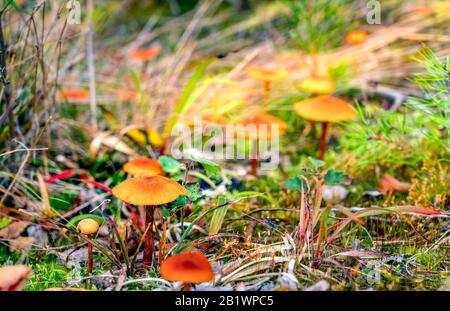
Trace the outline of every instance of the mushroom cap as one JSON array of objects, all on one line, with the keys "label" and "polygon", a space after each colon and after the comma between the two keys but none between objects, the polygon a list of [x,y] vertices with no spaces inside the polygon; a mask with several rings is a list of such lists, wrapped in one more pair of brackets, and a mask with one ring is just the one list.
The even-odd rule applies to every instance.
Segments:
[{"label": "mushroom cap", "polygon": [[272,126],[277,125],[278,127],[278,133],[273,136],[278,136],[283,135],[286,130],[288,126],[286,122],[276,117],[265,112],[261,112],[242,122],[242,125],[246,126],[251,125],[255,125],[254,131],[248,128],[241,130],[239,128],[235,131],[237,135],[249,139],[272,139]]},{"label": "mushroom cap", "polygon": [[133,51],[130,56],[134,59],[140,61],[148,61],[154,58],[159,55],[161,51],[161,47],[160,46],[156,46],[156,47],[145,48],[141,48]]},{"label": "mushroom cap", "polygon": [[97,233],[99,229],[99,225],[98,222],[93,219],[89,218],[87,218],[80,221],[77,226],[77,230],[83,234],[86,235],[91,235]]},{"label": "mushroom cap", "polygon": [[66,100],[72,102],[83,102],[88,101],[89,97],[89,91],[82,89],[66,89],[59,92],[58,96],[60,100]]},{"label": "mushroom cap", "polygon": [[249,74],[253,79],[261,81],[273,82],[282,80],[283,79],[288,75],[288,71],[286,69],[282,68],[260,67],[256,68],[254,68],[250,69]]},{"label": "mushroom cap", "polygon": [[162,205],[173,201],[180,196],[188,194],[188,191],[181,185],[177,182],[171,179],[158,175],[153,175],[151,176],[141,176],[125,180],[113,188],[112,192],[117,198],[130,204],[139,205]]},{"label": "mushroom cap", "polygon": [[346,34],[345,41],[349,44],[353,45],[357,45],[362,43],[366,41],[368,39],[369,35],[366,31],[357,29],[351,31]]},{"label": "mushroom cap", "polygon": [[180,281],[184,283],[201,283],[210,281],[213,277],[213,272],[207,258],[203,254],[196,252],[186,252],[169,257],[163,261],[160,267],[161,276],[168,281]]},{"label": "mushroom cap", "polygon": [[123,170],[128,173],[134,176],[146,175],[163,175],[164,172],[160,164],[157,160],[142,157],[138,157],[130,160],[123,166]]},{"label": "mushroom cap", "polygon": [[336,85],[334,80],[329,77],[322,76],[320,77],[316,76],[312,76],[306,78],[300,82],[298,86],[302,91],[313,94],[324,95],[332,94],[336,89]]},{"label": "mushroom cap", "polygon": [[0,268],[0,291],[20,291],[26,284],[27,279],[33,274],[32,269],[25,265],[16,265],[12,266],[5,266]]},{"label": "mushroom cap", "polygon": [[347,102],[339,98],[332,96],[318,96],[316,97],[310,98],[294,104],[294,108],[297,113],[302,117],[309,120],[320,122],[336,122],[345,121],[350,119],[354,119],[357,115],[357,111]]}]

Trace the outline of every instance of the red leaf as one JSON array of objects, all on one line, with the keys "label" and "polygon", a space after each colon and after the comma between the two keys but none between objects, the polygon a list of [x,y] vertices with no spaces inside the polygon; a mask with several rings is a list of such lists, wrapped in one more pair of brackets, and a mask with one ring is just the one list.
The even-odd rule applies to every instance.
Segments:
[{"label": "red leaf", "polygon": [[71,170],[67,170],[52,176],[45,179],[44,180],[45,183],[52,183],[58,180],[65,179],[72,177],[74,174],[75,176],[75,172]]},{"label": "red leaf", "polygon": [[445,215],[442,211],[430,208],[423,207],[419,206],[414,206],[410,208],[411,209],[403,212],[408,213],[415,213],[425,215]]},{"label": "red leaf", "polygon": [[401,182],[392,176],[387,174],[383,175],[380,181],[379,187],[381,193],[385,194],[391,191],[404,192],[408,192],[410,185],[406,183]]},{"label": "red leaf", "polygon": [[93,180],[85,179],[81,179],[82,182],[90,184],[98,188],[108,192],[108,193],[112,193],[112,190],[108,187],[104,185]]}]

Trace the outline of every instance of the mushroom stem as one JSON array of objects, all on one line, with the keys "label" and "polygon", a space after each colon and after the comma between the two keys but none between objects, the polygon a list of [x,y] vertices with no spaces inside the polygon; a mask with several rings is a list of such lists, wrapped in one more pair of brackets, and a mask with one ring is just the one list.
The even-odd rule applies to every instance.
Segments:
[{"label": "mushroom stem", "polygon": [[165,155],[167,152],[167,150],[169,142],[168,138],[164,138],[164,139],[161,145],[159,153],[160,156]]},{"label": "mushroom stem", "polygon": [[153,255],[154,251],[154,244],[153,229],[154,215],[154,211],[155,207],[151,205],[147,206],[146,207],[146,219],[145,228],[146,226],[145,241],[143,259],[143,264],[149,266],[152,264]]},{"label": "mushroom stem", "polygon": [[92,272],[93,266],[93,257],[92,253],[93,249],[92,241],[90,236],[88,236],[88,262],[87,273],[88,277]]},{"label": "mushroom stem", "polygon": [[190,291],[192,286],[192,284],[190,283],[184,283],[183,290],[184,291]]},{"label": "mushroom stem", "polygon": [[323,161],[326,148],[327,141],[326,138],[327,136],[328,122],[323,122],[322,125],[322,130],[320,142],[319,155],[318,159]]},{"label": "mushroom stem", "polygon": [[252,151],[253,155],[251,159],[251,172],[252,176],[257,176],[258,158],[258,139],[254,139],[253,142],[253,149]]},{"label": "mushroom stem", "polygon": [[263,82],[264,94],[264,100],[266,103],[267,105],[269,98],[270,92],[272,85],[271,86],[271,81],[265,81]]}]

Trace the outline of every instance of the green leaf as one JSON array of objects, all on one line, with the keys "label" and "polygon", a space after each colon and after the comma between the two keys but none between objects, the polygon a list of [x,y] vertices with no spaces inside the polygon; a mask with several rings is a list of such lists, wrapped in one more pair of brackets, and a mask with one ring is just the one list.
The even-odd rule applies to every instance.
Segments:
[{"label": "green leaf", "polygon": [[[229,206],[227,205],[220,208],[219,208],[214,211],[210,221],[209,231],[208,234],[210,235],[214,235],[218,233],[219,233],[220,229],[222,228],[223,222],[225,219],[226,214],[229,208]],[[222,204],[225,203],[224,201]]]},{"label": "green leaf", "polygon": [[15,0],[7,0],[7,4],[11,6],[15,9],[19,11],[20,11],[20,7],[16,4]]},{"label": "green leaf", "polygon": [[3,7],[0,11],[0,15],[4,13],[9,6],[13,7],[15,10],[20,11],[21,11],[20,7],[18,6],[14,0],[7,0],[6,3],[5,7]]},{"label": "green leaf", "polygon": [[202,199],[203,197],[200,191],[198,183],[193,185],[185,186],[185,187],[189,192],[187,195],[181,196],[171,203],[172,211],[174,207],[175,208],[181,207],[185,206],[189,202],[195,203]]},{"label": "green leaf", "polygon": [[325,184],[328,185],[336,185],[341,184],[344,179],[347,176],[342,172],[337,170],[331,169],[327,171],[325,175]]},{"label": "green leaf", "polygon": [[171,157],[167,156],[161,156],[158,160],[163,168],[164,171],[171,174],[175,173],[183,169],[184,169],[184,165],[180,162],[176,160]]},{"label": "green leaf", "polygon": [[294,191],[298,191],[301,190],[301,187],[303,183],[302,179],[298,176],[293,176],[295,177],[290,178],[284,182],[283,187],[290,190]]},{"label": "green leaf", "polygon": [[232,199],[238,199],[243,197],[256,196],[260,198],[262,198],[268,201],[273,204],[275,203],[273,199],[268,196],[263,194],[263,193],[255,191],[244,191],[236,193],[232,197]]},{"label": "green leaf", "polygon": [[217,188],[214,182],[207,176],[199,172],[195,171],[190,171],[187,173],[191,176],[198,178],[202,180],[208,184],[213,188]]},{"label": "green leaf", "polygon": [[0,229],[2,229],[9,225],[12,221],[12,218],[8,217],[4,217],[0,218]]},{"label": "green leaf", "polygon": [[200,164],[203,166],[208,176],[217,176],[219,173],[220,175],[221,168],[218,164],[210,160],[204,158],[200,158],[199,156],[193,154],[189,156],[190,160],[191,160]]},{"label": "green leaf", "polygon": [[308,161],[312,164],[314,169],[317,169],[325,165],[325,162],[311,157],[308,157]]},{"label": "green leaf", "polygon": [[136,89],[141,90],[142,88],[141,79],[139,75],[136,70],[131,70],[131,72],[130,73],[136,87]]}]

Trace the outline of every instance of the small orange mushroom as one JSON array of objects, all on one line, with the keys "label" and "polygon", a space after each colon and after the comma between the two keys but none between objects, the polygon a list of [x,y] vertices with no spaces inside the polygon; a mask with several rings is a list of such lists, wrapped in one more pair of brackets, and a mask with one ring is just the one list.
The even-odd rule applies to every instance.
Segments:
[{"label": "small orange mushroom", "polygon": [[335,92],[336,88],[336,83],[332,78],[325,76],[310,76],[301,81],[298,86],[304,92],[316,95],[329,95]]},{"label": "small orange mushroom", "polygon": [[239,130],[235,133],[239,136],[243,136],[247,139],[253,140],[253,156],[251,160],[251,173],[253,176],[257,176],[258,156],[257,156],[259,141],[259,139],[268,140],[272,138],[272,129],[274,126],[278,126],[278,131],[275,135],[279,136],[283,134],[286,130],[288,126],[284,121],[276,117],[265,112],[261,112],[250,118],[243,121],[243,126],[254,125],[256,128],[248,130],[248,128],[244,131]]},{"label": "small orange mushroom", "polygon": [[132,59],[140,61],[145,62],[149,61],[157,56],[161,53],[161,49],[160,45],[155,47],[145,48],[141,48],[133,51],[130,55]]},{"label": "small orange mushroom", "polygon": [[308,120],[319,122],[322,122],[322,133],[320,142],[319,159],[323,160],[326,148],[326,139],[328,124],[330,122],[338,122],[353,119],[357,116],[356,110],[348,103],[341,99],[333,96],[318,96],[304,100],[294,105],[295,111],[302,117]]},{"label": "small orange mushroom", "polygon": [[[273,126],[278,126],[279,131],[274,135],[282,135],[286,130],[288,126],[286,122],[285,122],[279,118],[269,114],[266,112],[260,112],[250,118],[243,121],[243,125],[256,125],[256,131],[249,131],[248,135],[250,139],[254,138],[261,139],[270,139],[272,136],[271,130]],[[261,131],[260,125],[263,126],[267,126],[267,131]]]},{"label": "small orange mushroom", "polygon": [[87,275],[90,275],[92,272],[93,264],[92,245],[92,241],[91,237],[98,232],[99,228],[99,226],[98,222],[93,219],[87,218],[80,221],[77,226],[77,230],[84,235],[86,235],[88,240],[88,260]]},{"label": "small orange mushroom", "polygon": [[70,102],[77,103],[85,102],[89,100],[89,91],[82,89],[65,89],[67,90],[62,90],[58,95],[59,100],[66,100]]},{"label": "small orange mushroom", "polygon": [[164,171],[162,167],[158,161],[154,159],[151,159],[142,157],[138,157],[130,160],[123,166],[123,170],[128,173],[134,176],[147,175],[147,176],[154,175],[164,175]]},{"label": "small orange mushroom", "polygon": [[268,100],[270,91],[273,83],[279,81],[283,79],[288,75],[288,71],[284,68],[260,67],[257,67],[250,69],[249,74],[253,79],[263,82],[264,92],[264,96],[266,101]]},{"label": "small orange mushroom", "polygon": [[346,42],[351,45],[358,45],[363,43],[368,39],[369,35],[366,31],[358,29],[350,31],[346,34],[345,39]]},{"label": "small orange mushroom", "polygon": [[174,180],[158,175],[154,175],[152,176],[141,176],[129,179],[126,180],[113,188],[112,193],[121,200],[130,204],[139,205],[144,205],[146,208],[146,227],[149,232],[145,236],[145,240],[143,261],[144,265],[151,265],[152,263],[154,248],[153,227],[155,206],[157,206],[169,203],[175,200],[180,196],[188,194],[188,192],[184,187]]},{"label": "small orange mushroom", "polygon": [[214,275],[208,260],[204,255],[198,252],[184,252],[170,257],[161,264],[160,271],[162,277],[169,281],[180,281],[184,283],[184,290],[189,291],[193,283],[196,284],[211,281]]}]

